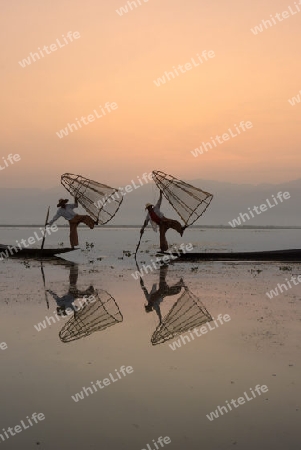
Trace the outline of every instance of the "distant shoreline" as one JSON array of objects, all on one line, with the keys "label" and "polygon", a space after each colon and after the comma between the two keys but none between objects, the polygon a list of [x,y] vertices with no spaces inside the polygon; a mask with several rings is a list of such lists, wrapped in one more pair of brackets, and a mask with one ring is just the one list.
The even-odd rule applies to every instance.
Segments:
[{"label": "distant shoreline", "polygon": [[[261,229],[301,229],[301,226],[276,226],[268,225],[264,226],[260,225],[256,226],[247,225],[243,226],[235,227],[235,230],[240,229],[250,230]],[[195,229],[229,229],[233,230],[233,227],[226,225],[193,225],[188,228]],[[45,226],[43,224],[37,225],[21,225],[9,224],[5,225],[0,224],[0,228],[38,228]],[[128,228],[141,228],[141,224],[139,225],[107,225],[99,226],[99,228],[113,229]],[[58,228],[69,228],[69,225],[58,225]],[[87,228],[80,225],[79,228]]]}]

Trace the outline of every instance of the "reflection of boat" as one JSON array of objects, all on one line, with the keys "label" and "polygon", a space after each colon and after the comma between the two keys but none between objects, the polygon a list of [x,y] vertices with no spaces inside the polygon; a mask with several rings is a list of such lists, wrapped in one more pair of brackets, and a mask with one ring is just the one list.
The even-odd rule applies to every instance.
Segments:
[{"label": "reflection of boat", "polygon": [[193,294],[186,286],[183,292],[172,308],[157,327],[151,338],[151,344],[156,345],[174,338],[179,335],[213,320],[211,316],[198,297]]},{"label": "reflection of boat", "polygon": [[123,321],[123,317],[115,300],[109,293],[103,290],[98,290],[93,293],[94,300],[84,305],[83,308],[75,312],[73,317],[71,317],[59,333],[60,340],[65,343],[73,341],[89,335],[96,331],[101,331],[107,328]]},{"label": "reflection of boat", "polygon": [[254,262],[258,261],[275,262],[279,261],[284,262],[301,262],[301,249],[294,249],[290,250],[263,251],[253,252],[237,252],[229,253],[231,252],[219,253],[184,253],[179,256],[176,253],[171,255],[178,257],[172,261],[174,262],[193,261],[254,261]]},{"label": "reflection of boat", "polygon": [[[59,254],[73,251],[76,249],[68,248],[50,248],[41,250],[40,248],[24,248],[20,249],[17,247],[9,246],[0,244],[0,252],[5,253],[1,256],[9,257],[20,258],[54,258],[56,254]],[[13,248],[17,248],[17,251],[14,251]],[[8,250],[11,249],[11,251]]]}]

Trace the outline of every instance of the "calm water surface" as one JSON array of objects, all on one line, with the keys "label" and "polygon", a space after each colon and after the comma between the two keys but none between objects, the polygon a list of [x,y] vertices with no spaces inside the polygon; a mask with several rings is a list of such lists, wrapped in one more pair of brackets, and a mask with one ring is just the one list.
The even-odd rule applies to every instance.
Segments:
[{"label": "calm water surface", "polygon": [[[299,286],[270,301],[265,293],[288,275],[301,273],[301,265],[295,265],[284,270],[280,264],[175,264],[135,280],[132,276],[135,266],[132,259],[122,253],[136,247],[138,230],[124,230],[101,230],[93,234],[82,230],[81,242],[96,242],[90,254],[107,256],[101,260],[79,265],[66,262],[44,262],[45,288],[40,263],[36,261],[11,260],[2,262],[0,267],[1,317],[1,342],[7,342],[8,349],[0,350],[1,366],[1,398],[0,429],[13,427],[35,412],[45,414],[45,420],[2,442],[3,448],[86,449],[156,449],[152,441],[168,435],[172,442],[164,446],[170,449],[227,449],[235,447],[243,449],[266,448],[296,450],[300,448],[300,325],[301,313],[300,290]],[[244,232],[245,239],[237,233],[237,247],[249,249],[252,241],[270,248],[296,247],[299,234],[298,229],[288,236],[282,230],[274,232]],[[209,231],[191,230],[183,242],[199,242],[200,237],[213,248],[235,249],[231,231]],[[211,412],[259,384],[268,386],[268,392],[210,422],[207,417]],[[141,247],[140,260],[155,253],[155,241],[149,231]],[[25,235],[24,229],[7,229],[3,234],[6,243]],[[213,321],[219,314],[228,315],[231,319],[216,328]],[[207,327],[207,333],[193,339],[188,330]],[[60,230],[61,236],[49,238],[49,245],[56,245],[58,240],[65,237],[66,230]],[[96,387],[97,379],[101,382],[107,378],[112,381],[101,389]],[[133,371],[123,376],[121,366],[132,367]],[[92,301],[82,306],[84,294]],[[75,393],[81,393],[82,399],[74,401]],[[94,392],[84,390],[94,385]],[[79,309],[74,313],[66,308]]]}]

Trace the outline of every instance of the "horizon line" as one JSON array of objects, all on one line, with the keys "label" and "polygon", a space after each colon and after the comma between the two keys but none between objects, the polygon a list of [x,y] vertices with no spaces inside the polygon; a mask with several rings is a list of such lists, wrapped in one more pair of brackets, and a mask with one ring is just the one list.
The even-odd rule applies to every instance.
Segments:
[{"label": "horizon line", "polygon": [[[273,225],[241,225],[234,228],[229,225],[192,225],[187,228],[203,229],[202,228],[208,229],[212,228],[217,229],[229,229],[233,230],[240,229],[301,229],[300,225],[281,226],[281,225],[277,226]],[[6,228],[10,227],[15,228],[37,228],[46,226],[42,224],[0,224],[0,228]],[[99,225],[99,229],[102,228],[141,228],[141,224],[130,224],[132,225],[125,224],[115,225]],[[57,225],[58,229],[59,228],[65,229],[63,228],[69,229],[69,225]],[[79,225],[79,228],[87,228],[83,225]]]},{"label": "horizon line", "polygon": [[[249,183],[243,182],[245,183],[242,183],[227,181],[213,179],[199,178],[187,179],[183,179],[183,181],[188,182],[199,181],[212,182],[219,183],[223,183],[242,186],[242,185],[249,186],[254,186],[256,187],[262,185],[270,185],[275,186],[283,184],[290,183],[298,181],[301,181],[301,176],[300,178],[296,178],[276,183],[269,182],[265,182],[263,181],[256,184]],[[60,185],[43,188],[43,187],[36,187],[2,187],[0,186],[1,189],[9,189],[13,190],[22,189],[27,189],[46,190],[55,189],[59,187],[63,187],[59,184]],[[150,182],[142,186],[141,187],[152,184],[155,184],[154,181],[150,181]]]}]

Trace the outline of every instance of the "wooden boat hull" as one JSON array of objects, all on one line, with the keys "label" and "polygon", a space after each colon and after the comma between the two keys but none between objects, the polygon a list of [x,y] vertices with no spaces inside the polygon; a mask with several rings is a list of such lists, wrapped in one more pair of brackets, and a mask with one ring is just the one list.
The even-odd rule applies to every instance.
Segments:
[{"label": "wooden boat hull", "polygon": [[[294,263],[299,262],[301,263],[301,249],[294,249],[290,250],[263,251],[257,252],[237,252],[229,253],[231,252],[219,253],[185,253],[181,254],[178,258],[173,261],[180,262],[185,261],[190,262],[213,261],[251,261],[258,262],[256,261],[277,262],[290,262]],[[177,256],[177,253],[172,255]]]},{"label": "wooden boat hull", "polygon": [[[50,248],[52,249],[47,248],[42,250],[37,248],[22,248],[16,252],[12,250],[10,254],[9,250],[9,246],[4,245],[0,245],[0,254],[4,259],[5,257],[12,258],[54,258],[56,254],[61,254],[72,251],[74,250],[70,248]],[[5,254],[1,254],[2,252]]]}]

